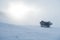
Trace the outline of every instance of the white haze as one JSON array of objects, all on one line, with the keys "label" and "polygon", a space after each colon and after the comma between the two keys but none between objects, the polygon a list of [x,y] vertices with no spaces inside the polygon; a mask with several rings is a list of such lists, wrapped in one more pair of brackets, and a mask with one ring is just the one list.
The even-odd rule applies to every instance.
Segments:
[{"label": "white haze", "polygon": [[[1,7],[0,8],[1,8],[1,12],[3,12],[4,15],[3,17],[1,15],[0,18],[1,20],[0,20],[1,22],[11,23],[11,24],[19,24],[19,25],[39,25],[39,23],[41,20],[50,21],[54,24],[54,26],[59,26],[60,25],[60,19],[59,18],[60,17],[60,14],[59,13],[60,13],[59,9],[60,10],[60,5],[59,4],[60,4],[60,1],[59,0],[36,0],[34,1],[34,0],[19,0],[17,1],[17,0],[12,0],[10,1],[10,0],[2,0],[0,4],[1,4]],[[22,9],[20,10],[20,8],[19,7],[21,7]],[[14,6],[16,7],[14,8]],[[22,13],[21,15],[20,13]],[[18,5],[21,5],[21,6]],[[17,10],[19,10],[17,11]],[[12,6],[11,5],[12,5]],[[16,9],[15,9],[16,8]],[[15,11],[15,12],[14,11]]]}]

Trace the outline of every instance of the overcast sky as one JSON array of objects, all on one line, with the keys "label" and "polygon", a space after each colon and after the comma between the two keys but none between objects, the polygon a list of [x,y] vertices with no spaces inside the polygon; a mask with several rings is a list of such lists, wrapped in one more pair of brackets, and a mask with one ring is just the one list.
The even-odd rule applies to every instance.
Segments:
[{"label": "overcast sky", "polygon": [[[41,20],[44,20],[44,21],[51,21],[55,26],[59,26],[60,25],[60,0],[0,0],[0,11],[1,13],[0,13],[0,22],[11,23],[11,24],[19,24],[19,25],[39,25],[39,23]],[[19,5],[21,5],[21,8],[19,8],[20,6]],[[17,15],[18,13],[20,16]],[[19,10],[17,11],[17,10]],[[21,15],[23,15],[21,16]],[[15,7],[16,6],[16,7]],[[19,12],[18,12],[19,11]],[[15,14],[14,13],[15,13]],[[20,13],[20,14],[19,14]],[[17,17],[18,16],[18,17]],[[14,18],[15,17],[15,18]]]}]

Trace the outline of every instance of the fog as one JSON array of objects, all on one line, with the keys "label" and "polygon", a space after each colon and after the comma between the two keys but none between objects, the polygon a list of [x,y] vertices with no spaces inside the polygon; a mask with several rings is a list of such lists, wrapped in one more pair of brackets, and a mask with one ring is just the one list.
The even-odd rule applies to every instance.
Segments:
[{"label": "fog", "polygon": [[[4,22],[4,23],[17,24],[17,25],[39,25],[39,23],[41,20],[44,20],[44,21],[51,21],[53,23],[53,26],[58,26],[59,27],[60,24],[60,20],[59,17],[60,17],[60,11],[59,10],[60,10],[60,0],[0,0],[0,11],[1,13],[0,13],[0,22]],[[21,7],[20,9],[19,7]],[[19,17],[18,15],[20,15]],[[19,5],[21,5],[19,6]],[[11,5],[10,4],[11,4]],[[12,4],[13,4],[13,5]],[[12,6],[11,6],[12,5]],[[10,8],[10,9],[9,9]],[[18,11],[17,11],[18,10]],[[22,15],[22,16],[21,16]],[[18,17],[17,16],[18,16]],[[17,20],[16,20],[17,19]]]}]

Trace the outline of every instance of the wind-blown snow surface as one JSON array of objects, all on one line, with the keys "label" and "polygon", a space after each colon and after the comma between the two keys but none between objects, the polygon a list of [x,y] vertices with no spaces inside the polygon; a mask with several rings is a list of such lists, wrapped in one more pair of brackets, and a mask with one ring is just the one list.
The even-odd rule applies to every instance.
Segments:
[{"label": "wind-blown snow surface", "polygon": [[60,28],[56,27],[46,28],[42,28],[39,26],[20,26],[8,24],[2,23],[0,23],[0,40],[60,40],[59,37],[60,39]]}]

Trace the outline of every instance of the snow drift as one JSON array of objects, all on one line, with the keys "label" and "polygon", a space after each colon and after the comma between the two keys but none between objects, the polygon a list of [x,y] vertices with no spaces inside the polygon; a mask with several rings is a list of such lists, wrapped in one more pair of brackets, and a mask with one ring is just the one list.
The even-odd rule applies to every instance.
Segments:
[{"label": "snow drift", "polygon": [[30,26],[32,25],[26,26],[22,25],[22,26],[13,25],[4,23],[0,23],[0,40],[60,40],[60,28],[58,27],[45,28],[41,28],[40,26]]}]

